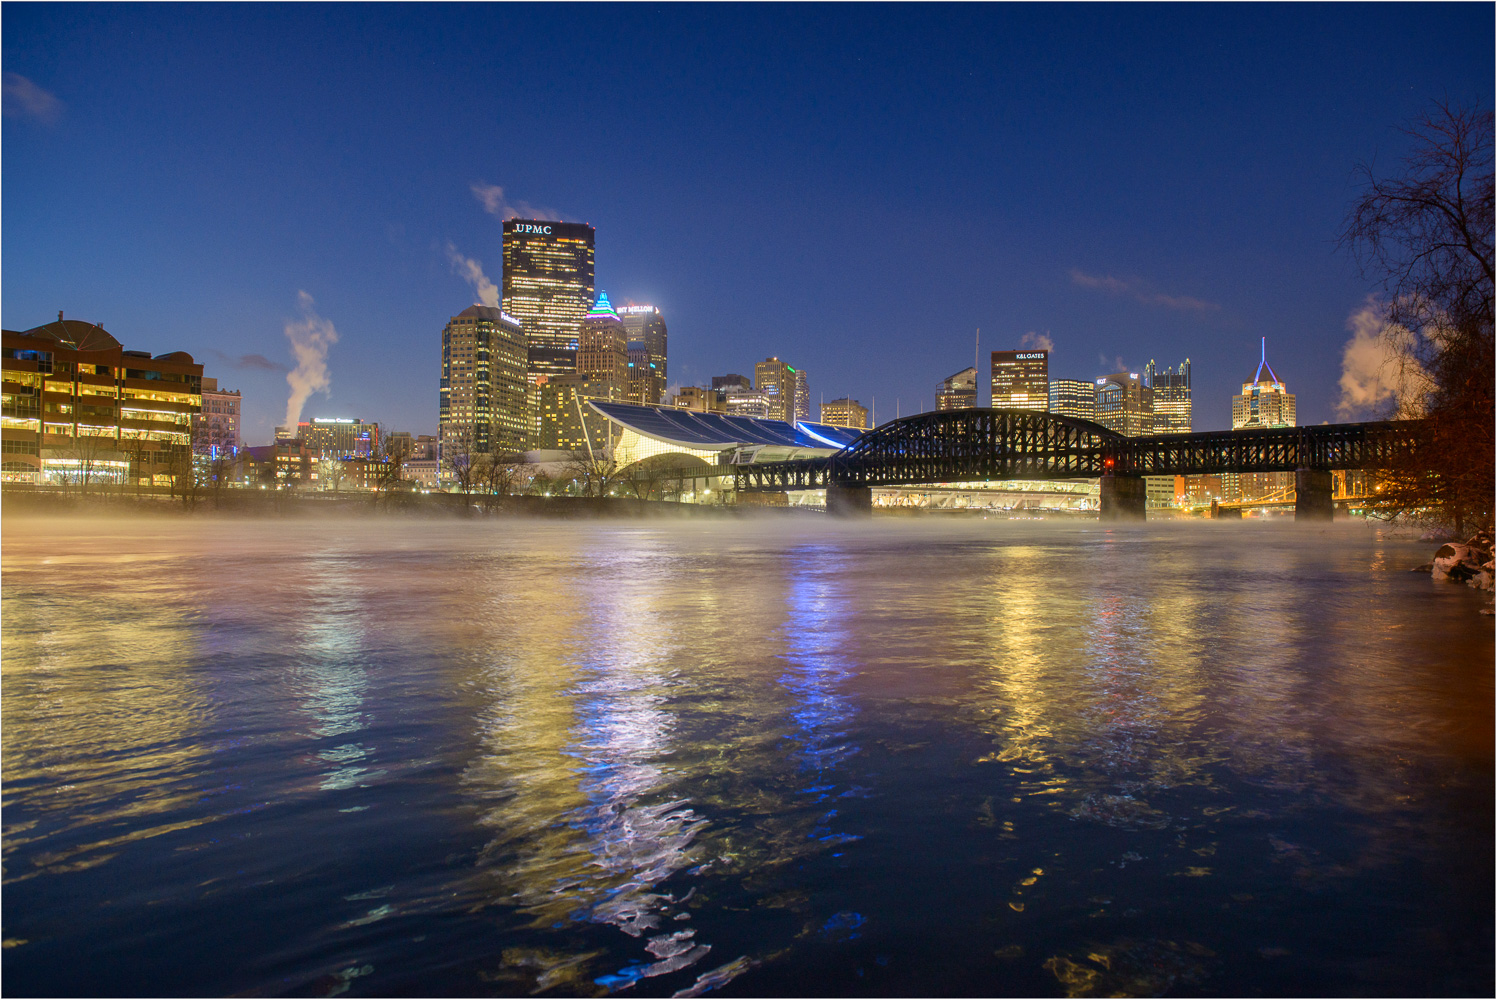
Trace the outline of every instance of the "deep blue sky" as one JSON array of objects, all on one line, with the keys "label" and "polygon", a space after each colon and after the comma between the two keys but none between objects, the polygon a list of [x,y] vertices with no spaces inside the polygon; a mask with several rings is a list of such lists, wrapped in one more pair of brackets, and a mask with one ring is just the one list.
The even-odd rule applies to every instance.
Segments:
[{"label": "deep blue sky", "polygon": [[501,226],[472,193],[475,184],[502,186],[507,198],[597,226],[597,284],[615,301],[654,302],[669,321],[671,382],[699,383],[775,354],[808,371],[813,399],[853,394],[886,418],[929,406],[939,380],[972,362],[975,327],[987,351],[1016,348],[1028,332],[1052,338],[1051,377],[1082,377],[1192,359],[1197,430],[1230,426],[1230,397],[1254,371],[1262,335],[1277,373],[1298,396],[1301,423],[1333,420],[1348,319],[1374,287],[1334,245],[1363,160],[1392,169],[1406,145],[1395,127],[1437,100],[1493,105],[1493,5],[1003,6],[166,6],[9,3],[3,7],[3,326],[23,330],[66,314],[102,323],[131,349],[190,351],[225,386],[243,389],[247,443],[266,441],[286,408],[285,372],[239,363],[248,354],[290,367],[286,326],[304,289],[341,336],[329,355],[330,395],[314,395],[303,414],[356,416],[419,433],[435,432],[440,329],[476,295],[449,261],[448,242],[500,282]]}]

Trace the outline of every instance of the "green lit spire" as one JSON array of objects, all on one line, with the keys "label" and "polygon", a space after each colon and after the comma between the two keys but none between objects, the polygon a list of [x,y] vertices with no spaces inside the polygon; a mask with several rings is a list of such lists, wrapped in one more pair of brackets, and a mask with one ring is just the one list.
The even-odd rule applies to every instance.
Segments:
[{"label": "green lit spire", "polygon": [[594,305],[587,315],[587,318],[604,317],[610,317],[616,320],[619,318],[616,312],[609,301],[606,291],[601,291]]}]

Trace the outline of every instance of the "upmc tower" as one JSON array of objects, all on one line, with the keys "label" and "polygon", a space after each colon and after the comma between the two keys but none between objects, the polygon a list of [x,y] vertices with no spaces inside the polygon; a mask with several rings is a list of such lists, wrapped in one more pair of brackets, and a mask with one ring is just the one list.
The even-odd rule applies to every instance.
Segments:
[{"label": "upmc tower", "polygon": [[520,320],[529,351],[528,380],[534,385],[539,375],[575,374],[580,322],[592,306],[594,295],[594,228],[586,224],[516,218],[503,223],[503,272],[502,309]]}]

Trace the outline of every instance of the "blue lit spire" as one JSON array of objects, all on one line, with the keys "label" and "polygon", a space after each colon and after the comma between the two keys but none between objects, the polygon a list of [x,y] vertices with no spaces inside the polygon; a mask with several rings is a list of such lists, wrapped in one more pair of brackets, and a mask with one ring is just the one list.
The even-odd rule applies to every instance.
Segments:
[{"label": "blue lit spire", "polygon": [[1279,383],[1278,378],[1266,361],[1266,337],[1263,337],[1261,343],[1260,365],[1255,375],[1254,382],[1260,382],[1264,380],[1261,377],[1265,367],[1270,375],[1270,381],[1275,384]]},{"label": "blue lit spire", "polygon": [[600,292],[594,305],[587,315],[587,318],[608,317],[617,320],[619,316],[611,305],[605,290]]}]

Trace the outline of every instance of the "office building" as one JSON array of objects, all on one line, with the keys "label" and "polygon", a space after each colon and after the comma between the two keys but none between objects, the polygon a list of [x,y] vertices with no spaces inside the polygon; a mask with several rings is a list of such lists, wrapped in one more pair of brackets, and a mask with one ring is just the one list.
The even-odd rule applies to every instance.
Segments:
[{"label": "office building", "polygon": [[1138,373],[1119,372],[1096,381],[1095,422],[1125,436],[1133,437],[1151,434],[1153,429],[1152,391]]},{"label": "office building", "polygon": [[539,410],[539,430],[538,449],[560,451],[600,458],[609,452],[607,421],[588,406],[589,400],[605,401],[610,399],[622,401],[618,395],[609,396],[613,383],[590,379],[574,372],[568,375],[544,376],[536,388]]},{"label": "office building", "polygon": [[715,389],[692,386],[682,386],[676,395],[672,397],[671,403],[675,408],[709,412],[728,413],[726,390]]},{"label": "office building", "polygon": [[1090,380],[1068,379],[1054,379],[1049,384],[1049,411],[1055,414],[1092,421],[1096,420],[1096,404],[1097,384]]},{"label": "office building", "polygon": [[202,369],[185,351],[152,356],[149,352],[127,350],[98,324],[66,319],[59,313],[57,321],[22,332],[3,330],[3,420],[0,424],[4,482],[49,482],[83,486],[107,483],[166,485],[191,469],[192,419],[201,411]]},{"label": "office building", "polygon": [[976,406],[977,390],[977,369],[973,365],[944,379],[936,394],[936,411],[973,408]]},{"label": "office building", "polygon": [[1006,409],[1049,410],[1048,351],[996,351],[991,354],[992,407]]},{"label": "office building", "polygon": [[740,374],[732,373],[720,376],[711,377],[711,388],[715,389],[730,390],[753,391],[754,387],[751,379]]},{"label": "office building", "polygon": [[769,401],[769,418],[793,423],[803,410],[809,414],[809,403],[800,401],[800,394],[806,383],[801,372],[776,357],[771,357],[755,365],[755,386]]},{"label": "office building", "polygon": [[202,388],[200,412],[192,418],[192,450],[195,455],[211,459],[236,456],[241,448],[241,393],[237,390],[220,389],[216,378],[204,377],[201,381]]},{"label": "office building", "polygon": [[[1252,380],[1242,383],[1242,392],[1232,398],[1232,429],[1260,427],[1288,427],[1297,425],[1295,396],[1288,391],[1266,360],[1266,337],[1260,341],[1260,363]],[[1294,483],[1294,473],[1229,473],[1223,475],[1223,489],[1229,499],[1255,498],[1287,493]]]},{"label": "office building", "polygon": [[1262,427],[1296,426],[1295,396],[1289,393],[1266,360],[1266,338],[1262,338],[1260,364],[1252,380],[1243,383],[1241,394],[1233,397],[1232,424],[1234,429],[1251,426]]},{"label": "office building", "polygon": [[1154,420],[1154,434],[1190,433],[1192,426],[1192,407],[1190,377],[1190,361],[1187,359],[1176,368],[1158,368],[1153,359],[1145,366],[1144,379],[1152,391]]},{"label": "office building", "polygon": [[510,219],[503,224],[503,269],[501,306],[504,312],[518,319],[524,330],[528,354],[529,381],[534,384],[538,375],[575,373],[575,358],[582,319],[594,303],[594,228],[588,225],[545,220]]},{"label": "office building", "polygon": [[630,379],[625,326],[609,301],[606,292],[601,292],[596,301],[581,322],[577,360],[577,374],[594,387],[599,398],[622,400],[629,395]]},{"label": "office building", "polygon": [[857,401],[849,398],[844,398],[821,404],[819,420],[821,424],[863,430],[869,428],[869,410]]},{"label": "office building", "polygon": [[449,461],[459,456],[519,452],[528,448],[531,431],[527,402],[527,338],[517,317],[492,307],[475,305],[452,317],[442,333],[442,370],[439,391],[439,458]]},{"label": "office building", "polygon": [[809,401],[810,397],[807,376],[804,369],[793,369],[796,389],[796,399],[794,415],[794,419],[805,420],[810,420]]},{"label": "office building", "polygon": [[310,420],[299,422],[297,436],[309,454],[318,458],[371,458],[380,455],[381,442],[378,423],[366,423],[355,418],[314,417]]},{"label": "office building", "polygon": [[668,385],[667,328],[661,311],[653,305],[627,305],[615,309],[624,327],[628,347],[630,374],[629,398],[633,401],[648,404],[660,403]]}]

